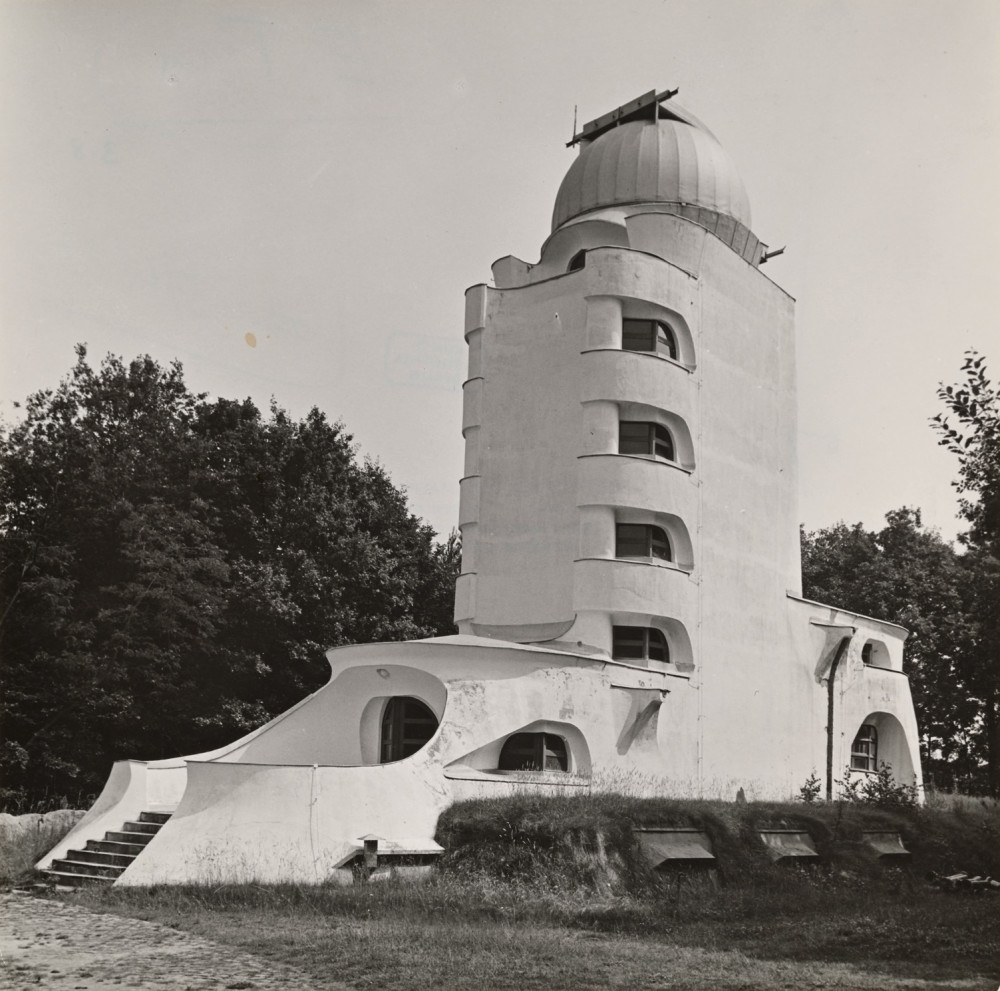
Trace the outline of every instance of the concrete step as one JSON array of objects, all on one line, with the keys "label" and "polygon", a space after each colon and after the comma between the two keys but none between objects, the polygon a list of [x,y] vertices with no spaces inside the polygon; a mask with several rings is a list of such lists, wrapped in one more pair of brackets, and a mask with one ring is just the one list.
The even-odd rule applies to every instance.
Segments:
[{"label": "concrete step", "polygon": [[162,826],[162,823],[143,821],[140,813],[140,820],[136,821],[129,821],[125,822],[122,828],[125,831],[141,833],[147,834],[151,836],[156,834]]},{"label": "concrete step", "polygon": [[89,840],[86,844],[85,849],[89,851],[99,851],[124,855],[134,859],[144,848],[145,844],[108,840],[106,838],[102,840]]},{"label": "concrete step", "polygon": [[155,834],[128,830],[124,831],[108,831],[105,835],[105,839],[117,842],[143,846],[147,845],[152,839]]},{"label": "concrete step", "polygon": [[83,850],[74,849],[67,852],[66,859],[75,861],[103,866],[117,866],[123,869],[131,864],[144,847],[136,847],[135,852],[129,853],[111,852],[91,849],[89,844]]},{"label": "concrete step", "polygon": [[171,817],[172,813],[152,812],[145,812],[140,812],[139,821],[143,823],[157,824],[161,826],[167,822]]},{"label": "concrete step", "polygon": [[83,850],[70,850],[64,858],[54,860],[45,872],[51,880],[58,884],[77,886],[89,883],[112,883],[123,873],[170,818],[170,813],[140,812],[138,820],[125,822],[120,830],[106,832],[103,840],[88,840]]},{"label": "concrete step", "polygon": [[104,866],[68,859],[58,859],[53,861],[50,871],[62,874],[78,875],[91,878],[107,878],[116,879],[127,869],[123,866],[108,865]]}]

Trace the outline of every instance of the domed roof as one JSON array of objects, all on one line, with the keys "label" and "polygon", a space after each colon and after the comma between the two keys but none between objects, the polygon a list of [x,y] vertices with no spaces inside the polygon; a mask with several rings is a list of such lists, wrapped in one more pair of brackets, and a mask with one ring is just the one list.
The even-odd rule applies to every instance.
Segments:
[{"label": "domed roof", "polygon": [[556,198],[552,225],[553,231],[567,221],[589,211],[614,205],[652,203],[686,203],[706,208],[732,218],[747,227],[752,226],[749,200],[739,174],[727,153],[708,131],[681,120],[663,118],[656,120],[634,120],[609,129],[585,146],[565,176]]}]

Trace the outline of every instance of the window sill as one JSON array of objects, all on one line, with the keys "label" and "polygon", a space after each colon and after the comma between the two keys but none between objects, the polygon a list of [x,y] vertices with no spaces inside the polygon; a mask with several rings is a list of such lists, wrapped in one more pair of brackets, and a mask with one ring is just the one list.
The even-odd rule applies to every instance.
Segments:
[{"label": "window sill", "polygon": [[583,354],[605,352],[612,352],[623,354],[635,355],[646,358],[652,358],[674,366],[678,368],[682,371],[690,374],[694,371],[694,367],[671,357],[651,351],[646,351],[632,350],[616,347],[599,347],[584,349],[579,353]]},{"label": "window sill", "polygon": [[574,563],[589,561],[601,561],[639,565],[673,571],[690,576],[694,570],[693,566],[681,565],[676,563],[654,559],[623,557],[586,557],[574,559]]},{"label": "window sill", "polygon": [[558,787],[590,787],[590,776],[573,772],[553,771],[510,771],[495,769],[484,769],[457,765],[444,768],[444,776],[448,779],[500,783],[526,783]]},{"label": "window sill", "polygon": [[654,463],[689,474],[694,472],[694,466],[649,455],[632,454],[609,451],[610,452],[598,452],[580,455],[577,459],[600,457],[624,458],[628,459]]}]

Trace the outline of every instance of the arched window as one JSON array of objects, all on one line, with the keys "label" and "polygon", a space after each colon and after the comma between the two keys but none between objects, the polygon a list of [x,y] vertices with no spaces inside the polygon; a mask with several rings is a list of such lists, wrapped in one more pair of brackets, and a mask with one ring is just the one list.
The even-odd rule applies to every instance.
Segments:
[{"label": "arched window", "polygon": [[428,706],[416,698],[404,696],[397,696],[389,699],[382,718],[381,731],[380,763],[388,763],[400,760],[415,754],[430,740],[438,726],[437,718]]},{"label": "arched window", "polygon": [[864,665],[869,667],[888,668],[892,666],[887,648],[884,642],[876,640],[868,640],[862,647],[861,657]]},{"label": "arched window", "polygon": [[860,729],[852,744],[850,765],[852,770],[871,771],[877,771],[878,749],[878,735],[876,727],[871,724],[863,724]]},{"label": "arched window", "polygon": [[665,426],[652,422],[620,421],[619,426],[619,454],[646,455],[669,461],[675,461],[675,449],[672,436]]},{"label": "arched window", "polygon": [[678,356],[676,337],[669,325],[663,321],[655,319],[622,318],[622,348],[625,350],[651,352],[661,354],[677,360]]},{"label": "arched window", "polygon": [[642,660],[669,663],[670,659],[669,647],[663,632],[656,628],[621,626],[613,626],[612,658],[619,660]]},{"label": "arched window", "polygon": [[640,524],[618,523],[616,527],[616,557],[671,561],[672,551],[668,536],[660,527],[648,524]]},{"label": "arched window", "polygon": [[498,770],[568,771],[568,753],[565,740],[561,737],[547,733],[516,733],[506,740],[499,756]]},{"label": "arched window", "polygon": [[571,272],[583,269],[586,263],[586,257],[587,251],[584,249],[577,252],[571,259],[568,266],[567,271]]}]

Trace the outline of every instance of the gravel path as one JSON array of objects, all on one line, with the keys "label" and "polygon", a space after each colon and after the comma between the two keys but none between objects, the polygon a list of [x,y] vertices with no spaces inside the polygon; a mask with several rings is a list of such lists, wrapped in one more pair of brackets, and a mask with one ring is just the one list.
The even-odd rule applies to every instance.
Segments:
[{"label": "gravel path", "polygon": [[54,899],[8,893],[0,894],[0,987],[14,991],[49,989],[56,991],[123,991],[130,988],[157,991],[222,991],[226,989],[253,989],[257,991],[297,991],[301,989],[344,989],[345,985],[324,983],[321,987],[299,970],[154,923],[95,912]]}]

